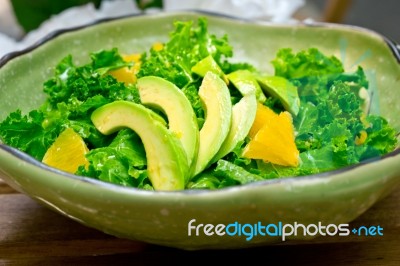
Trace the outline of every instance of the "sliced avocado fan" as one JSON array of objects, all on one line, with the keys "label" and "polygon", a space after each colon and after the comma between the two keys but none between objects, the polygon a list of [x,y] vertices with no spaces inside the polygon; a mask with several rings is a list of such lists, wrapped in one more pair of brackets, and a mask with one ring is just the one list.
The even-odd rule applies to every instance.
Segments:
[{"label": "sliced avocado fan", "polygon": [[288,80],[282,77],[276,76],[272,76],[268,77],[259,77],[258,80],[260,84],[262,89],[268,94],[279,99],[285,109],[295,116],[298,114],[300,107],[300,99],[298,95],[298,88],[294,85]]},{"label": "sliced avocado fan", "polygon": [[225,140],[230,130],[232,111],[232,107],[229,90],[225,82],[216,74],[208,70],[203,79],[199,91],[199,96],[203,104],[206,115],[205,121],[200,131],[200,137],[199,150],[194,172],[194,176],[198,174],[208,166],[218,151]]},{"label": "sliced avocado fan", "polygon": [[199,141],[199,132],[197,120],[195,113],[189,101],[181,90],[174,84],[162,78],[154,76],[146,76],[137,80],[137,87],[139,91],[141,102],[145,105],[163,112],[167,116],[168,120],[169,130],[175,134],[182,144],[186,154],[189,167],[192,165],[197,156]]},{"label": "sliced avocado fan", "polygon": [[208,56],[204,58],[198,62],[192,67],[191,71],[196,74],[202,77],[204,77],[208,71],[210,71],[222,78],[225,83],[228,84],[229,82],[228,78],[226,76],[221,68],[211,55],[208,55]]},{"label": "sliced avocado fan", "polygon": [[[231,81],[234,86],[239,90],[243,97],[232,108],[231,124],[226,137],[219,149],[210,162],[213,163],[222,158],[229,153],[234,150],[238,143],[244,140],[248,133],[254,121],[257,108],[257,101],[264,102],[266,98],[255,76],[249,70],[238,70],[227,75],[224,74],[221,69],[211,56],[208,56],[196,64],[192,69],[196,73],[201,76],[204,76],[207,70],[215,74],[224,79],[227,84]],[[208,99],[204,99],[205,102]]]},{"label": "sliced avocado fan", "polygon": [[243,96],[250,93],[252,91],[254,91],[258,102],[263,103],[267,100],[267,99],[262,90],[254,74],[248,70],[242,69],[229,73],[227,76],[229,80],[240,92]]},{"label": "sliced avocado fan", "polygon": [[96,128],[103,134],[108,135],[113,133],[123,128],[129,128],[136,132],[142,141],[146,152],[148,176],[155,190],[183,190],[189,179],[189,166],[188,168],[186,153],[177,137],[158,119],[158,115],[151,110],[142,105],[126,101],[116,101],[98,108],[91,114],[91,119]]},{"label": "sliced avocado fan", "polygon": [[243,96],[240,101],[233,106],[232,111],[232,117],[231,126],[228,135],[217,153],[211,162],[215,162],[222,158],[229,153],[234,150],[237,145],[246,138],[254,121],[256,115],[257,107],[257,102],[256,97],[254,91]]}]

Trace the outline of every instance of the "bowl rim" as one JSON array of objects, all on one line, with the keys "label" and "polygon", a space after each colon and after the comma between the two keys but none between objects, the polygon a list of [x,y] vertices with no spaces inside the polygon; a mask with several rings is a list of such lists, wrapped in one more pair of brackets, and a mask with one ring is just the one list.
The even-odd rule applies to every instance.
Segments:
[{"label": "bowl rim", "polygon": [[345,29],[354,30],[360,32],[368,33],[382,39],[389,47],[398,63],[400,64],[400,44],[389,37],[382,34],[374,30],[368,28],[355,25],[344,24],[304,20],[290,23],[277,23],[273,22],[247,19],[211,11],[195,9],[186,9],[188,10],[170,11],[165,11],[157,13],[145,13],[145,12],[119,16],[109,17],[94,20],[94,21],[77,26],[63,28],[52,31],[36,41],[36,42],[22,49],[7,53],[0,57],[0,68],[2,67],[11,60],[19,56],[21,56],[39,47],[57,37],[63,34],[98,25],[104,23],[137,17],[153,17],[153,18],[166,16],[187,15],[201,15],[219,18],[229,19],[233,21],[240,21],[246,23],[277,27],[281,26],[312,27]]},{"label": "bowl rim", "polygon": [[[173,195],[178,194],[189,195],[209,193],[221,193],[225,191],[232,191],[241,190],[247,188],[265,186],[276,184],[298,182],[326,178],[347,172],[369,164],[400,155],[400,147],[384,155],[371,158],[355,164],[329,171],[313,174],[301,176],[292,176],[256,181],[245,184],[216,189],[188,189],[172,191],[156,191],[140,189],[135,187],[127,187],[103,181],[93,178],[72,174],[49,166],[43,163],[26,153],[8,145],[4,144],[0,141],[0,149],[22,161],[46,171],[92,185],[117,191],[132,193],[157,194],[166,194]],[[185,10],[154,13],[140,13],[121,16],[102,18],[89,23],[73,27],[59,29],[47,34],[31,45],[23,49],[5,54],[0,60],[0,69],[13,59],[26,54],[59,36],[67,33],[109,22],[138,17],[145,17],[154,18],[168,16],[190,15],[207,16],[218,18],[225,18],[230,20],[253,24],[262,25],[269,27],[289,27],[287,26],[301,27],[331,28],[353,30],[373,35],[381,39],[390,49],[394,57],[400,65],[400,45],[391,39],[373,30],[358,26],[343,24],[309,21],[301,21],[294,23],[276,23],[246,19],[209,11],[190,9],[192,10]]]}]

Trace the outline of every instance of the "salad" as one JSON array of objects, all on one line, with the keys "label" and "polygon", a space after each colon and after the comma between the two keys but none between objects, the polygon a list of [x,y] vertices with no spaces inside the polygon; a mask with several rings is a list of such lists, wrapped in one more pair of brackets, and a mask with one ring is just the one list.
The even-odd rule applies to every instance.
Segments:
[{"label": "salad", "polygon": [[275,73],[264,73],[247,62],[233,62],[233,49],[226,36],[218,37],[208,32],[207,19],[201,18],[197,21],[177,21],[168,41],[164,43],[155,43],[147,52],[135,54],[122,54],[117,48],[92,52],[89,63],[76,66],[71,55],[67,55],[54,69],[54,76],[42,84],[47,99],[41,107],[26,114],[17,109],[0,123],[0,138],[3,143],[15,147],[48,165],[70,173],[124,186],[150,190],[215,189],[269,179],[308,175],[343,168],[393,151],[397,146],[396,131],[383,117],[369,114],[368,80],[361,65],[353,72],[347,72],[337,57],[324,54],[316,48],[298,51],[287,48],[281,48],[271,62]]}]

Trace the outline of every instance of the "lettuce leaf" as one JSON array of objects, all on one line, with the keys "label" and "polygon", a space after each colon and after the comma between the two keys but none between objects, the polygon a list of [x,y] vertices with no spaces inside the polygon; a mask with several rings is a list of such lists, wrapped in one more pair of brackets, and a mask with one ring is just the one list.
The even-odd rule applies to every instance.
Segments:
[{"label": "lettuce leaf", "polygon": [[142,63],[138,75],[139,78],[145,76],[154,75],[164,78],[178,86],[184,93],[190,101],[199,120],[200,126],[204,116],[204,111],[198,95],[198,91],[201,81],[200,77],[192,73],[192,67],[207,56],[211,55],[215,61],[226,74],[237,69],[254,69],[250,64],[242,63],[231,63],[227,60],[233,56],[233,51],[232,46],[228,43],[228,39],[226,35],[219,38],[208,32],[208,24],[206,18],[199,18],[196,25],[193,21],[177,21],[174,23],[175,29],[170,34],[170,38],[164,45],[163,49],[159,50],[150,49],[150,51],[142,56]]},{"label": "lettuce leaf", "polygon": [[140,99],[137,89],[133,86],[127,86],[122,82],[118,82],[113,76],[105,74],[108,70],[125,66],[128,64],[123,62],[122,59],[115,48],[110,51],[101,51],[91,54],[92,62],[88,64],[79,67],[74,65],[71,54],[67,56],[55,67],[55,76],[44,83],[44,92],[49,96],[47,101],[48,103],[47,108],[54,108],[56,104],[65,103],[71,108],[75,108],[94,97],[101,95],[109,102],[127,99],[139,103]]},{"label": "lettuce leaf", "polygon": [[275,71],[275,75],[278,76],[284,77],[288,79],[297,79],[305,77],[313,77],[322,76],[330,74],[334,74],[343,73],[344,71],[342,64],[335,56],[328,57],[316,48],[311,48],[307,50],[303,50],[296,54],[293,53],[292,49],[288,48],[283,48],[278,51],[276,58],[272,61]]},{"label": "lettuce leaf", "polygon": [[367,126],[365,130],[367,133],[367,138],[363,146],[362,152],[360,156],[362,160],[374,157],[383,155],[394,150],[397,144],[397,134],[394,128],[390,126],[386,119],[382,117],[374,115],[370,115],[366,118]]},{"label": "lettuce leaf", "polygon": [[59,131],[58,124],[53,126],[50,130],[44,131],[42,125],[44,118],[43,113],[35,110],[26,115],[22,115],[21,111],[17,110],[9,115],[0,125],[0,136],[3,142],[9,145],[29,154],[36,159],[41,160],[48,148],[54,141],[57,136]]},{"label": "lettuce leaf", "polygon": [[175,29],[170,35],[169,41],[165,43],[164,48],[158,51],[151,49],[149,54],[144,55],[138,77],[153,75],[162,77],[176,84],[179,88],[183,88],[189,84],[196,81],[196,77],[192,76],[191,68],[198,62],[207,56],[211,55],[218,64],[222,65],[224,59],[233,56],[232,48],[228,43],[226,34],[222,39],[208,33],[208,27],[206,19],[200,17],[196,26],[192,21],[178,21],[174,23]]},{"label": "lettuce leaf", "polygon": [[66,56],[55,68],[54,77],[46,81],[43,86],[43,90],[48,96],[47,100],[39,109],[24,115],[18,110],[10,114],[0,125],[0,137],[4,143],[26,152],[40,161],[47,150],[61,132],[68,127],[72,127],[88,144],[91,149],[108,145],[113,137],[102,135],[94,126],[90,120],[90,114],[97,108],[107,103],[117,100],[129,100],[139,103],[140,99],[137,89],[132,86],[126,86],[111,76],[104,73],[105,70],[126,66],[116,48],[108,51],[101,51],[91,54],[91,62],[82,66],[75,66],[70,55]]},{"label": "lettuce leaf", "polygon": [[152,189],[150,181],[149,182],[146,168],[147,164],[145,151],[142,143],[138,135],[129,129],[124,129],[119,131],[109,146],[99,148],[91,150],[86,157],[90,163],[88,171],[82,167],[78,170],[78,174],[98,179],[103,181],[121,185],[142,188]]}]

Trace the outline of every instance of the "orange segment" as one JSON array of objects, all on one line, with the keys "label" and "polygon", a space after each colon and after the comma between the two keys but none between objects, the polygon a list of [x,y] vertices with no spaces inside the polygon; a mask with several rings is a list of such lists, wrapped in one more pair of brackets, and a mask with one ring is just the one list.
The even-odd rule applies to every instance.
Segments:
[{"label": "orange segment", "polygon": [[[272,110],[265,106],[261,105],[260,104],[256,115],[260,114],[259,119],[252,128],[251,136],[252,138],[243,151],[243,157],[254,159],[259,159],[276,164],[286,166],[298,166],[299,162],[299,152],[295,144],[294,129],[291,114],[285,111],[279,114],[274,113]],[[264,110],[269,109],[270,111]]]},{"label": "orange segment", "polygon": [[366,131],[364,130],[362,130],[359,134],[357,137],[356,135],[355,142],[356,145],[360,145],[364,144],[367,139],[368,135]]},{"label": "orange segment", "polygon": [[279,115],[274,112],[274,111],[260,103],[258,103],[256,115],[255,119],[251,128],[249,132],[249,136],[252,140],[253,139],[259,130],[272,119],[276,118]]},{"label": "orange segment", "polygon": [[79,134],[77,134],[72,128],[67,128],[61,133],[55,141],[49,148],[45,154],[42,162],[48,165],[70,173],[75,173],[79,166],[83,165],[88,168],[89,163],[84,155],[89,151],[85,143]]},{"label": "orange segment", "polygon": [[136,63],[140,62],[141,56],[141,54],[137,53],[134,54],[124,55],[122,57],[125,62],[134,62]]},{"label": "orange segment", "polygon": [[132,62],[135,64],[131,67],[125,67],[114,70],[109,71],[110,76],[111,75],[118,80],[118,81],[123,82],[126,84],[132,84],[136,82],[136,75],[138,72],[140,68],[140,54],[132,54],[128,55],[124,55],[123,58],[125,62]]},{"label": "orange segment", "polygon": [[156,51],[160,51],[164,48],[164,44],[160,42],[156,42],[152,45],[152,49]]}]

